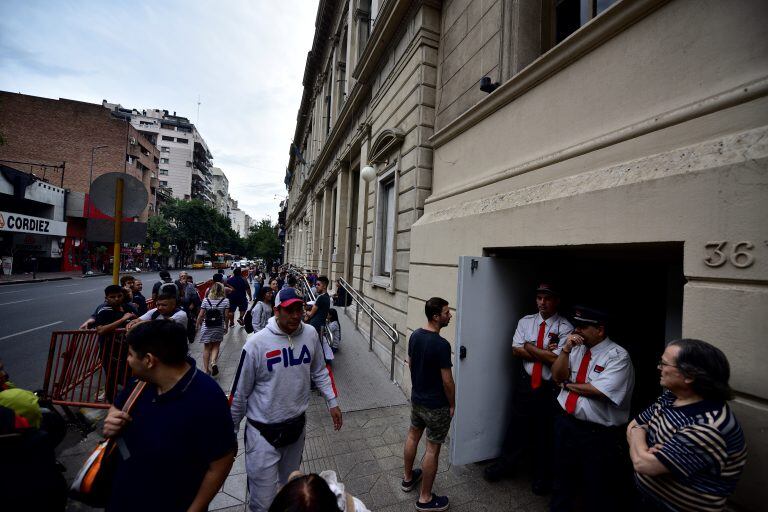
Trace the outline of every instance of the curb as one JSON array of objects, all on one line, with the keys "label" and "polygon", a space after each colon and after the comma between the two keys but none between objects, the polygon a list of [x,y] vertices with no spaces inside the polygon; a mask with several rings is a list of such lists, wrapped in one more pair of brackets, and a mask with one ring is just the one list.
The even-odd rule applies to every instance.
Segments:
[{"label": "curb", "polygon": [[58,281],[74,279],[71,277],[54,277],[52,278],[31,279],[25,280],[16,280],[12,281],[0,282],[0,286],[16,284],[24,284],[45,282],[54,281]]}]

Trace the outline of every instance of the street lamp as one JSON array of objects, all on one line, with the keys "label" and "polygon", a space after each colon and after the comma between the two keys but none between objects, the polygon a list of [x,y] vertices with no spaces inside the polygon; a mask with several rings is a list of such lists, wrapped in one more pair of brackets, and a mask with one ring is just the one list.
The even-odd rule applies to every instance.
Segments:
[{"label": "street lamp", "polygon": [[376,170],[371,166],[369,165],[364,167],[361,171],[361,177],[366,183],[370,183],[376,176]]}]

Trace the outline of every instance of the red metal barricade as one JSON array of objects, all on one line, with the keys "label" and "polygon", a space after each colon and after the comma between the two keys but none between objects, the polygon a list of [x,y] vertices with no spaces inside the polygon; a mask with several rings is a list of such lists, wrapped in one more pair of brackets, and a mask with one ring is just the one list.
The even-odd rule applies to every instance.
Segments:
[{"label": "red metal barricade", "polygon": [[127,364],[127,346],[124,329],[119,329],[112,333],[102,336],[101,344],[96,330],[56,331],[52,333],[43,391],[44,397],[56,405],[108,409],[119,386],[124,385],[130,374],[130,369]]}]

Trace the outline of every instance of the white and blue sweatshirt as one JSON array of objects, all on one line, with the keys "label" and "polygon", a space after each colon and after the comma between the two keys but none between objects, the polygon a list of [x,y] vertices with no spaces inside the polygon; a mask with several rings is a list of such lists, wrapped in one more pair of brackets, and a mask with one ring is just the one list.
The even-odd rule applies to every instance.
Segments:
[{"label": "white and blue sweatshirt", "polygon": [[329,408],[337,407],[337,401],[325,363],[323,351],[317,331],[303,322],[292,335],[285,334],[278,326],[274,317],[269,319],[266,328],[249,336],[243,348],[240,374],[231,409],[232,419],[237,430],[244,415],[253,420],[263,423],[278,423],[298,416],[307,410],[310,396],[310,377],[325,398]]}]

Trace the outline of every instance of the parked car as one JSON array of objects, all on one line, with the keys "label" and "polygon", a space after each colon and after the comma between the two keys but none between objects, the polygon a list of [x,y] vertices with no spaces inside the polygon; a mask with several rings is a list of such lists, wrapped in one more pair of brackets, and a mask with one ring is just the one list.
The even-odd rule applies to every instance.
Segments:
[{"label": "parked car", "polygon": [[213,268],[213,263],[209,260],[204,262],[204,268],[209,269]]}]

